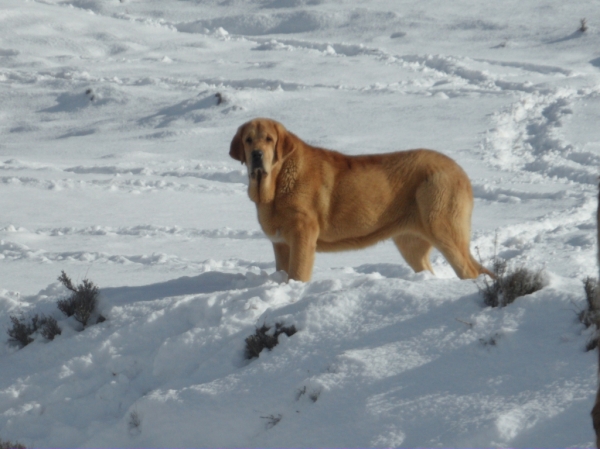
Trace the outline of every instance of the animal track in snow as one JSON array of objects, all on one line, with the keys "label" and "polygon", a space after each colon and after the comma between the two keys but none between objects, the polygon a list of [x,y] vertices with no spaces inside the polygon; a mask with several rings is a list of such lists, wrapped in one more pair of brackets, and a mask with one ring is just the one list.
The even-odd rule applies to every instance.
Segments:
[{"label": "animal track in snow", "polygon": [[[202,184],[180,183],[171,181],[146,179],[130,179],[114,178],[102,180],[94,179],[55,179],[51,180],[28,177],[0,177],[0,186],[21,187],[34,188],[46,190],[56,190],[83,189],[94,188],[98,189],[136,193],[160,190],[209,192],[233,193],[241,190],[233,186],[230,186],[231,182],[227,183],[222,182],[226,178],[217,179],[208,177],[198,176],[196,177],[212,180],[218,180],[220,184]],[[234,183],[240,182],[237,178]]]},{"label": "animal track in snow", "polygon": [[[82,228],[67,227],[55,228],[43,228],[35,231],[36,234],[51,236],[82,235],[97,236],[105,236],[109,235],[126,236],[153,237],[156,236],[174,236],[187,238],[191,237],[244,240],[247,239],[265,239],[264,233],[260,231],[234,230],[229,228],[215,229],[187,229],[176,226],[172,226],[138,225],[139,226],[121,227],[115,228],[108,226],[93,226]],[[0,231],[9,231],[6,227]],[[15,229],[13,225],[11,229]]]},{"label": "animal track in snow", "polygon": [[495,113],[493,119],[497,126],[489,131],[481,147],[487,153],[494,154],[496,164],[501,168],[513,171],[523,169],[546,176],[552,176],[583,184],[595,184],[597,179],[597,163],[600,159],[597,155],[581,151],[566,141],[559,130],[572,114],[572,104],[591,95],[595,95],[595,91],[587,90],[579,91],[563,89],[548,93],[536,92],[522,95],[521,99],[502,111]]},{"label": "animal track in snow", "polygon": [[[197,163],[162,163],[146,166],[126,164],[116,165],[98,165],[78,166],[63,168],[56,166],[33,163],[26,163],[13,159],[0,163],[0,171],[11,172],[18,172],[17,176],[0,176],[0,186],[37,188],[47,190],[55,190],[97,188],[117,191],[136,192],[159,190],[217,192],[229,193],[240,190],[241,186],[236,186],[232,184],[247,184],[247,176],[243,170]],[[168,178],[186,179],[190,180],[195,178],[212,182],[199,184],[187,182],[178,182]],[[74,176],[66,178],[56,178],[57,173],[70,174]]]},{"label": "animal track in snow", "polygon": [[123,265],[134,264],[149,266],[162,265],[177,270],[184,270],[189,269],[198,272],[210,271],[214,269],[227,270],[240,268],[248,269],[255,266],[261,269],[271,269],[275,264],[270,262],[264,263],[239,259],[234,259],[223,261],[208,260],[196,261],[183,258],[175,255],[156,252],[149,254],[126,255],[95,251],[48,251],[41,249],[35,249],[23,244],[2,240],[0,242],[0,261],[13,261],[26,260],[30,262],[47,263],[63,263],[68,262],[90,264],[119,264]]},{"label": "animal track in snow", "polygon": [[78,166],[64,169],[65,172],[70,172],[78,174],[126,175],[138,175],[148,177],[152,176],[186,178],[186,177],[197,178],[228,183],[247,183],[247,176],[243,170],[209,169],[204,171],[200,170],[192,170],[183,168],[167,170],[162,170],[154,168],[142,167],[135,167],[99,166]]}]

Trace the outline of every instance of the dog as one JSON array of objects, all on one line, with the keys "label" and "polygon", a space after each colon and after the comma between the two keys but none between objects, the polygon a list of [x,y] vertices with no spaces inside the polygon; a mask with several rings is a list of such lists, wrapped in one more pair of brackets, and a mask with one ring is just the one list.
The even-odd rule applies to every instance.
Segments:
[{"label": "dog", "polygon": [[429,259],[430,250],[434,247],[440,251],[461,279],[475,278],[482,273],[494,277],[492,273],[477,262],[470,252],[470,226],[473,203],[472,189],[469,178],[459,165],[450,158],[434,150],[420,149],[380,154],[352,156],[310,145],[289,131],[279,122],[264,118],[256,118],[240,126],[230,144],[230,156],[246,165],[249,179],[248,195],[256,205],[260,225],[274,247],[276,270],[284,270],[290,279],[307,282],[311,279],[316,250],[325,252],[361,249],[391,237],[405,260],[415,272],[427,270],[433,272]]}]

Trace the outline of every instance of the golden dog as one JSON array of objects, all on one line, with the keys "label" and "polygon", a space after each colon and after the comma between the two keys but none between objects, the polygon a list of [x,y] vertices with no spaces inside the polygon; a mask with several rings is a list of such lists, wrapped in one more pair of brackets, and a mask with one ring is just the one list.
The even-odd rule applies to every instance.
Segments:
[{"label": "golden dog", "polygon": [[256,204],[260,226],[273,244],[277,269],[286,271],[290,280],[310,281],[316,251],[337,251],[364,248],[384,239],[391,238],[408,264],[417,272],[425,270],[433,271],[429,259],[430,250],[435,247],[443,254],[460,278],[474,278],[483,273],[493,275],[478,263],[470,253],[470,225],[473,202],[472,188],[467,175],[452,159],[435,151],[422,149],[373,155],[350,156],[308,145],[281,124],[270,119],[258,118],[241,125],[231,143],[229,156],[247,165],[249,178],[248,195]]}]

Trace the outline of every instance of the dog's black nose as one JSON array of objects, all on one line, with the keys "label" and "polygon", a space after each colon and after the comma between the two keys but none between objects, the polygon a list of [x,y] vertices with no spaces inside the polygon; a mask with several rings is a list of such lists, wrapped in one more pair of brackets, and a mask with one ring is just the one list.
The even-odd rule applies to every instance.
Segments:
[{"label": "dog's black nose", "polygon": [[253,150],[251,153],[251,155],[252,161],[254,165],[262,165],[263,153],[261,150]]}]

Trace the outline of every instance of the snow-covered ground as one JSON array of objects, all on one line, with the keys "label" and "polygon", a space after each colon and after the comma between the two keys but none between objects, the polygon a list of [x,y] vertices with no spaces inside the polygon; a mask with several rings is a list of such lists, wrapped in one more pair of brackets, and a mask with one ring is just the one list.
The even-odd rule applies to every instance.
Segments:
[{"label": "snow-covered ground", "polygon": [[[595,232],[596,184],[600,163],[600,27],[596,2],[452,1],[335,0],[3,0],[0,8],[0,330],[0,438],[35,447],[77,447],[336,446],[586,447],[594,441],[590,416],[597,383],[597,355],[584,349],[591,334],[576,319],[584,304],[582,279],[597,274]],[[472,247],[488,266],[495,250],[513,265],[546,270],[549,286],[502,309],[485,308],[475,282],[459,280],[438,252],[431,259],[437,275],[413,273],[389,241],[363,251],[317,255],[312,283],[287,282],[275,271],[271,245],[261,232],[246,190],[245,169],[228,157],[229,143],[239,125],[256,116],[272,117],[310,143],[356,155],[428,146],[456,158],[471,177],[475,194]],[[75,322],[60,315],[55,302],[68,294],[56,281],[62,269],[77,282],[87,277],[101,288],[100,311],[108,320],[79,332]],[[40,336],[23,350],[7,343],[10,317],[36,313],[57,317],[64,332],[51,343]],[[278,322],[296,326],[299,331],[253,361],[244,360],[244,340],[258,326]],[[576,30],[585,16],[589,27],[585,34]]]}]

